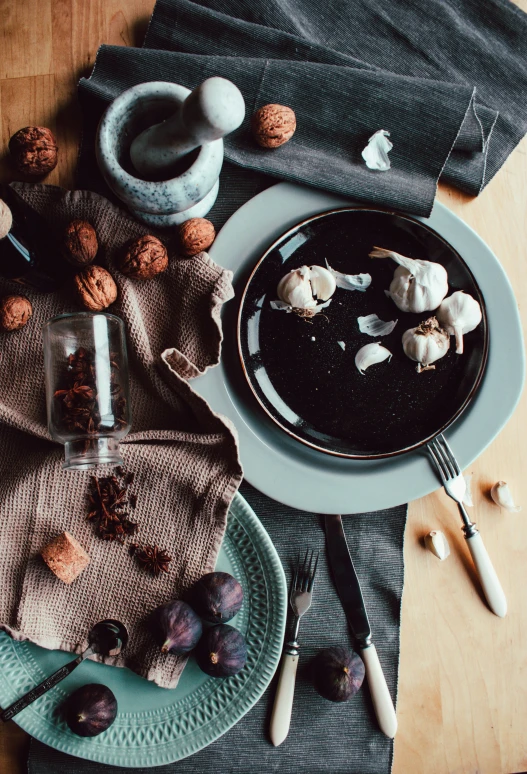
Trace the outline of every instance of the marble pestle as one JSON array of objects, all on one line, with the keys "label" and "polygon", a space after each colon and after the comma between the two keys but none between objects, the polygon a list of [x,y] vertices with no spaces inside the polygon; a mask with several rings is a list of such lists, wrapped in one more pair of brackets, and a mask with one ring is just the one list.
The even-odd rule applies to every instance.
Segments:
[{"label": "marble pestle", "polygon": [[237,86],[230,81],[220,77],[210,77],[189,94],[180,109],[175,114],[164,121],[148,128],[136,137],[130,146],[130,157],[135,168],[144,178],[157,177],[165,170],[169,170],[180,159],[196,148],[222,138],[240,126],[245,116],[245,105],[243,97]]}]

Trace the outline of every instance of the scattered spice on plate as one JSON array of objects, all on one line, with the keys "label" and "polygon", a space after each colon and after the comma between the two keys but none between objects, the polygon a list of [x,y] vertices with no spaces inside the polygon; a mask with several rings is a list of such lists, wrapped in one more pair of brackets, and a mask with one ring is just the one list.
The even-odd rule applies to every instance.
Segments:
[{"label": "scattered spice on plate", "polygon": [[130,548],[131,555],[134,556],[142,568],[155,576],[169,572],[169,566],[172,561],[172,557],[164,550],[154,545],[147,545],[141,548],[139,545],[134,543]]},{"label": "scattered spice on plate", "polygon": [[128,491],[126,476],[122,484],[116,475],[99,478],[91,476],[89,496],[90,510],[87,518],[95,524],[96,533],[104,540],[123,542],[126,536],[133,535],[137,532],[137,524],[129,519],[129,514],[126,509],[130,502],[131,495]]}]

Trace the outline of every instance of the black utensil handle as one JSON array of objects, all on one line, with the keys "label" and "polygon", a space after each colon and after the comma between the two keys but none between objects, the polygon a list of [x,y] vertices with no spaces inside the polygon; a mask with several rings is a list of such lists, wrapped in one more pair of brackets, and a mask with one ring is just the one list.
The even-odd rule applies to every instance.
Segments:
[{"label": "black utensil handle", "polygon": [[83,658],[80,655],[78,658],[66,664],[7,708],[0,713],[0,720],[6,722],[11,719],[45,693],[64,679],[82,662]]}]

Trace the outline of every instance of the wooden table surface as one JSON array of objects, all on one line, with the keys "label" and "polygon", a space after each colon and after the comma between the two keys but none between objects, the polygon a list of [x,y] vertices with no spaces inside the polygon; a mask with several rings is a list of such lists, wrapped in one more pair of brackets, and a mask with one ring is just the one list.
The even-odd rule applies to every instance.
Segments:
[{"label": "wooden table surface", "polygon": [[[394,774],[513,774],[527,770],[527,606],[526,597],[527,521],[527,394],[503,432],[472,467],[476,518],[508,598],[509,611],[505,620],[494,617],[482,602],[454,505],[441,491],[411,504],[405,542],[406,575],[402,607],[401,652],[398,707],[399,730],[395,742]],[[0,0],[0,111],[1,141],[0,178],[13,179],[4,153],[11,133],[28,124],[48,125],[56,134],[60,148],[59,164],[45,182],[71,187],[80,127],[75,97],[77,79],[92,66],[99,44],[133,45],[141,43],[154,0]],[[527,293],[527,140],[515,150],[497,176],[476,200],[442,185],[438,198],[478,232],[501,260],[513,285],[525,326]],[[25,773],[28,736],[12,722],[0,727],[0,771],[9,774]],[[494,506],[487,495],[491,485],[500,478],[510,483],[517,501],[525,505],[524,513],[510,514]],[[432,529],[443,529],[453,552],[443,564],[422,548],[422,536]],[[527,12],[527,0],[518,0],[519,6]]]}]

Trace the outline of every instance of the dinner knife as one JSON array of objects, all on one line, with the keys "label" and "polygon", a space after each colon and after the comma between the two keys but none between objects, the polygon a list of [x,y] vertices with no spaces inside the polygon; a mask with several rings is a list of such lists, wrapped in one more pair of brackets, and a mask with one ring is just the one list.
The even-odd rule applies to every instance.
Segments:
[{"label": "dinner knife", "polygon": [[325,515],[326,544],[329,563],[337,591],[351,630],[360,648],[375,712],[380,728],[387,737],[393,738],[397,730],[397,719],[393,704],[372,637],[371,630],[358,578],[348,548],[340,515]]}]

